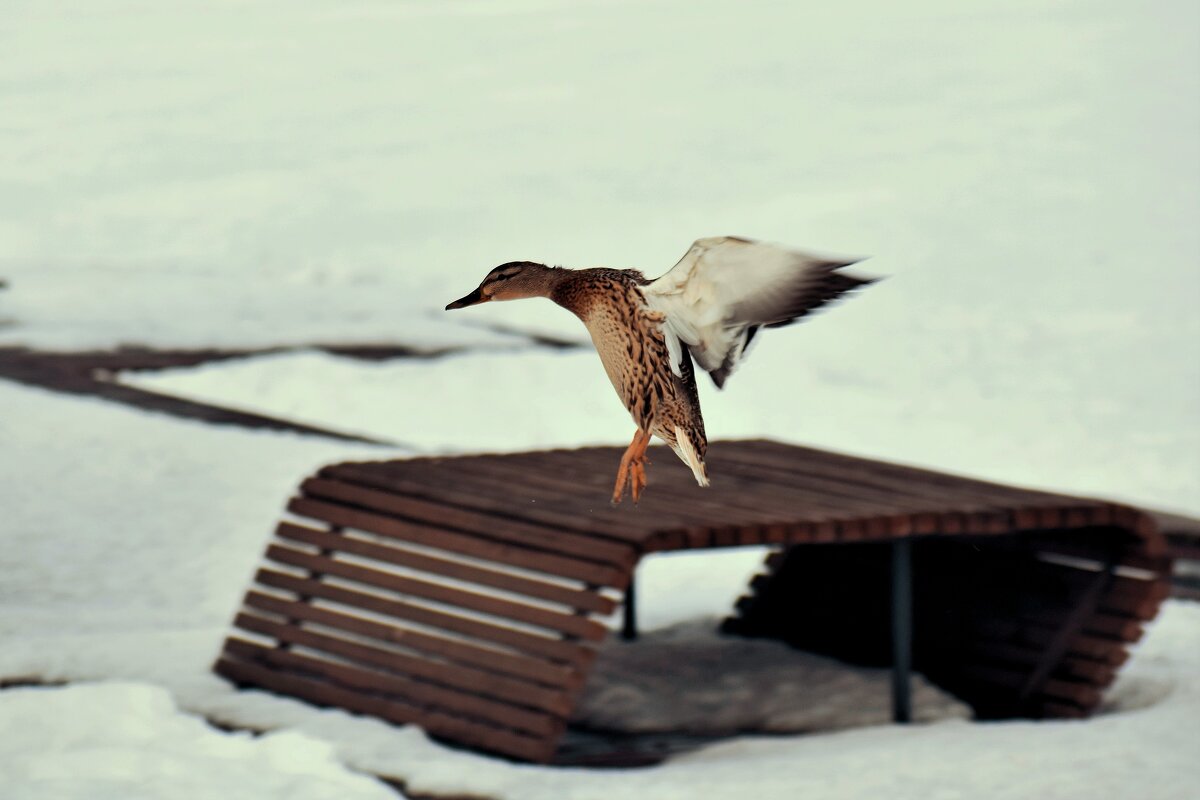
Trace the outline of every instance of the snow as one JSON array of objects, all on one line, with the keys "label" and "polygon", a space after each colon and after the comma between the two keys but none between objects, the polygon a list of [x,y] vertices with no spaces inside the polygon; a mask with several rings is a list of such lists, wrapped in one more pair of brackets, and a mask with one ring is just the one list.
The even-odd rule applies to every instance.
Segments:
[{"label": "snow", "polygon": [[[734,233],[829,251],[873,255],[869,268],[893,278],[853,317],[809,335],[813,353],[828,350],[859,370],[904,369],[936,386],[925,360],[949,361],[995,398],[1013,385],[990,377],[1017,345],[1035,382],[1073,365],[1092,386],[1153,386],[1140,401],[1150,417],[1198,400],[1200,367],[1188,366],[1197,332],[1200,175],[1195,4],[1161,4],[1149,13],[1115,2],[888,3],[858,0],[827,8],[721,2],[458,3],[180,2],[158,8],[131,0],[106,0],[83,7],[53,2],[24,2],[2,22],[5,125],[0,128],[0,272],[12,285],[0,298],[4,341],[94,347],[124,341],[237,345],[327,339],[455,338],[458,322],[435,322],[443,305],[476,285],[490,267],[514,258],[664,271],[700,236]],[[550,309],[473,309],[476,318],[561,329],[575,324]]]},{"label": "snow", "polygon": [[[632,432],[591,352],[545,352],[498,328],[585,339],[576,319],[546,302],[440,311],[498,263],[514,259],[665,271],[697,236],[738,234],[836,253],[875,254],[861,269],[889,279],[800,327],[768,332],[723,393],[702,389],[711,437],[761,435],[1010,481],[1200,513],[1200,271],[1199,7],[1193,3],[868,1],[816,6],[671,0],[640,2],[199,2],[16,0],[0,20],[0,344],[63,348],[396,344],[427,352],[469,348],[455,357],[371,365],[304,352],[126,379],[144,385],[394,439],[398,448],[371,448],[294,435],[210,426],[0,383],[0,677],[70,681],[65,688],[0,691],[0,762],[6,796],[279,796],[378,796],[391,790],[356,771],[396,777],[415,791],[507,798],[714,797],[1191,797],[1200,778],[1200,754],[1189,736],[1200,712],[1200,606],[1170,601],[1109,694],[1110,713],[1086,722],[882,726],[807,737],[740,738],[648,770],[595,772],[521,766],[442,748],[420,733],[258,692],[237,692],[207,671],[273,524],[296,481],[322,463],[357,458],[627,441]],[[638,577],[648,629],[724,612],[762,553],[652,558]],[[196,717],[273,732],[258,740],[205,727]]]},{"label": "snow", "polygon": [[[6,443],[0,465],[0,576],[0,679],[51,681],[120,681],[140,688],[165,687],[184,712],[251,729],[285,729],[330,744],[341,763],[405,780],[408,763],[467,762],[482,770],[489,760],[450,752],[428,742],[418,730],[404,730],[259,692],[238,693],[209,671],[276,520],[299,478],[326,463],[344,459],[403,456],[406,452],[279,433],[207,425],[129,409],[100,401],[0,383],[0,439]],[[762,549],[749,548],[724,558],[718,570],[712,557],[652,558],[638,576],[647,610],[642,620],[651,627],[726,611],[762,560]],[[79,702],[100,720],[110,715],[113,702],[97,698]],[[90,778],[81,772],[79,792],[86,791]],[[50,718],[70,726],[71,716]]]},{"label": "snow", "polygon": [[23,688],[0,692],[0,716],[19,736],[0,737],[0,771],[5,777],[5,800],[90,800],[94,798],[209,800],[217,796],[231,800],[258,800],[269,797],[321,800],[336,797],[358,800],[395,800],[395,792],[369,777],[351,774],[334,758],[331,746],[296,733],[280,732],[253,739],[249,734],[228,735],[217,731],[197,717],[179,714],[166,690],[143,684],[113,682],[57,688]]},{"label": "snow", "polygon": [[[1180,397],[1162,401],[1175,406],[1170,414],[1148,415],[1139,399],[1146,389],[1120,381],[1097,393],[1081,375],[1059,374],[1040,382],[1025,372],[1017,348],[993,379],[1012,387],[997,395],[934,354],[924,361],[926,371],[938,370],[935,393],[908,371],[859,370],[806,345],[812,332],[836,327],[866,295],[805,326],[765,332],[761,346],[721,392],[702,377],[701,398],[709,439],[765,437],[994,479],[1200,514],[1200,417]],[[138,387],[396,442],[420,452],[500,451],[593,444],[627,444],[634,426],[616,398],[593,349],[564,351],[468,352],[434,360],[364,363],[317,352],[280,354],[215,363],[199,367],[127,374],[120,379]],[[797,351],[806,357],[787,368],[790,391],[780,391],[779,366]],[[649,471],[680,468],[673,457],[661,459]],[[481,402],[480,385],[487,386],[487,399]],[[720,481],[719,468],[709,478]]]},{"label": "snow", "polygon": [[321,274],[262,274],[180,267],[152,269],[38,264],[26,267],[0,264],[0,273],[13,274],[11,289],[0,294],[0,345],[31,345],[50,350],[89,350],[141,344],[167,348],[260,348],[321,344],[345,345],[401,343],[416,353],[432,353],[463,347],[498,349],[528,344],[524,337],[457,324],[418,304],[406,302],[403,288],[384,283],[377,277],[361,276],[332,280]]},{"label": "snow", "polygon": [[[577,319],[544,301],[444,311],[443,305],[474,287],[491,266],[515,258],[665,271],[697,236],[735,233],[833,252],[874,255],[860,269],[888,279],[798,328],[767,332],[725,393],[703,396],[712,437],[758,435],[1189,512],[1200,512],[1200,270],[1200,180],[1197,6],[1165,3],[1146,13],[1118,2],[1004,3],[843,3],[827,9],[715,2],[387,4],[310,0],[301,6],[183,1],[161,9],[126,0],[105,0],[82,9],[54,2],[27,3],[2,22],[6,124],[0,130],[0,302],[0,343],[74,349],[129,343],[187,347],[397,343],[419,350],[521,346],[495,326],[586,340]],[[463,449],[629,440],[628,421],[600,382],[590,353],[572,357],[449,361],[432,369],[448,394],[407,392],[382,374],[426,375],[417,367],[350,368],[307,358],[262,365],[262,378],[217,371],[202,388],[185,376],[162,379],[162,388],[287,414],[297,390],[331,428],[388,431],[401,443]],[[524,402],[519,445],[470,423],[483,375],[491,402]],[[377,417],[385,395],[410,408],[436,397],[472,435],[453,442],[440,426]],[[538,409],[595,409],[579,434]],[[351,414],[323,407],[322,392],[349,398]],[[502,374],[536,390],[537,405],[497,379]],[[324,385],[327,378],[366,388],[368,399]],[[268,383],[267,393],[238,388],[239,380]]]},{"label": "snow", "polygon": [[[208,670],[284,500],[297,480],[321,463],[347,458],[402,455],[402,451],[338,443],[286,433],[241,430],[164,417],[87,399],[0,384],[5,459],[0,459],[0,505],[7,511],[0,533],[0,676],[55,681],[118,681],[122,699],[78,694],[80,714],[104,721],[135,696],[157,708],[155,753],[121,761],[155,781],[176,760],[179,775],[202,775],[220,732],[172,728],[169,719],[202,715],[223,724],[296,735],[278,744],[283,762],[323,742],[346,769],[388,776],[419,792],[473,794],[497,798],[609,798],[619,793],[651,798],[740,796],[749,785],[764,798],[816,795],[922,797],[932,796],[1073,797],[1100,785],[1117,796],[1187,797],[1200,776],[1191,730],[1200,706],[1200,605],[1169,601],[1110,694],[1110,713],[1084,723],[938,723],[908,727],[885,726],[792,738],[739,738],[651,769],[601,772],[524,766],[445,749],[411,728],[399,728],[261,692],[236,692]],[[762,554],[747,550],[731,570],[723,555],[651,558],[639,578],[647,629],[723,612]],[[79,759],[78,778],[62,778],[65,796],[104,797],[86,736],[73,732],[72,717],[46,706],[46,740],[79,743],[63,749],[63,763]],[[290,779],[289,767],[257,757],[263,784]],[[19,773],[11,791],[38,797],[40,778]],[[0,752],[26,753],[12,735],[0,737]],[[132,754],[139,746],[114,736],[113,747]],[[168,691],[180,714],[168,713],[166,704],[155,687]]]}]

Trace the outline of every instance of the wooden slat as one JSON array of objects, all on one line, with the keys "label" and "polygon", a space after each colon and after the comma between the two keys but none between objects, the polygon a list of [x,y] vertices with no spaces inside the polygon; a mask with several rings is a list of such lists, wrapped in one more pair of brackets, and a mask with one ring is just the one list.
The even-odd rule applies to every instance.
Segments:
[{"label": "wooden slat", "polygon": [[[1170,558],[1147,555],[1143,541],[1138,539],[1127,529],[1096,523],[1097,527],[1092,527],[1080,530],[1040,530],[1032,532],[1017,532],[1012,528],[1005,529],[1008,535],[996,539],[995,547],[1010,550],[1017,550],[1026,554],[1035,552],[1042,556],[1055,556],[1086,559],[1101,562],[1111,559],[1119,566],[1158,575],[1170,569]],[[1096,509],[1097,516],[1106,517],[1106,509]]]},{"label": "wooden slat", "polygon": [[585,534],[575,534],[559,529],[544,527],[472,512],[451,506],[439,505],[353,484],[321,478],[309,478],[300,487],[303,494],[333,502],[357,506],[367,510],[406,517],[419,522],[433,522],[440,528],[546,550],[610,564],[623,568],[631,566],[635,557],[634,550],[629,546]]},{"label": "wooden slat", "polygon": [[466,744],[532,761],[541,762],[548,760],[553,753],[555,742],[554,737],[534,737],[465,720],[449,715],[423,710],[408,704],[330,685],[326,683],[264,667],[223,657],[214,668],[216,672],[237,683],[256,686],[300,698],[322,706],[333,706],[357,713],[379,717],[396,724],[416,724],[433,734],[445,736]]},{"label": "wooden slat", "polygon": [[370,670],[344,663],[335,663],[290,651],[267,647],[241,639],[230,638],[225,641],[225,652],[246,660],[331,680],[345,688],[383,694],[421,708],[441,709],[449,713],[476,718],[483,722],[524,731],[539,736],[556,736],[564,728],[561,718],[474,695],[449,690],[430,683],[413,680],[402,676]]},{"label": "wooden slat", "polygon": [[[844,467],[837,462],[797,461],[785,458],[773,460],[770,455],[755,451],[754,455],[734,453],[728,471],[754,476],[761,480],[784,486],[795,484],[809,488],[840,502],[848,512],[870,511],[873,504],[885,509],[879,513],[912,513],[922,511],[941,511],[952,509],[985,514],[1005,514],[1013,504],[1012,497],[977,491],[966,491],[960,486],[953,488],[916,482],[898,474],[866,471],[862,466]],[[920,533],[934,533],[938,530],[924,530]]]},{"label": "wooden slat", "polygon": [[[1089,683],[1068,681],[1060,679],[1052,679],[1044,682],[1038,689],[1037,696],[1061,700],[1067,700],[1086,708],[1093,707],[1100,702],[1101,693],[1099,688]],[[963,668],[963,674],[1012,691],[1015,696],[1026,677],[1023,671],[998,666],[975,664]]]},{"label": "wooden slat", "polygon": [[[1047,626],[1022,624],[1015,621],[994,618],[977,621],[975,635],[981,639],[1004,643],[1016,643],[1041,648],[1047,646],[1053,639],[1056,629]],[[1067,653],[1110,663],[1119,663],[1123,657],[1125,641],[1090,634],[1085,632],[1071,638],[1067,647]]]},{"label": "wooden slat", "polygon": [[[534,456],[537,460],[525,461],[526,453],[505,456],[502,464],[484,465],[479,463],[463,465],[474,487],[482,487],[501,499],[509,497],[511,491],[506,472],[516,469],[522,476],[522,488],[539,507],[553,507],[577,514],[580,502],[587,503],[589,522],[597,518],[622,525],[615,535],[644,539],[648,532],[680,529],[709,523],[736,512],[747,521],[775,521],[754,505],[743,505],[739,498],[725,491],[718,499],[710,492],[699,492],[688,474],[691,485],[678,486],[676,481],[655,482],[655,491],[648,493],[641,504],[635,508],[628,502],[614,509],[608,505],[618,457],[596,458],[604,453],[583,451],[577,456],[571,453],[553,452]],[[672,458],[664,448],[651,448],[651,460]],[[632,531],[624,527],[627,521],[637,525]],[[678,477],[685,471],[680,467]]]},{"label": "wooden slat", "polygon": [[[442,658],[558,687],[576,687],[580,682],[580,675],[572,669],[521,654],[509,653],[482,644],[433,635],[401,626],[392,626],[394,632],[389,635],[389,641]],[[341,603],[364,598],[362,594],[344,590],[319,582],[319,591],[301,598],[306,601],[314,598],[327,599]],[[380,599],[369,606],[352,603],[352,607],[386,614],[390,607],[389,601]],[[276,603],[290,602],[273,598]]]},{"label": "wooden slat", "polygon": [[288,616],[288,621],[297,624],[306,620],[371,637],[402,646],[420,657],[431,657],[436,661],[460,664],[470,668],[477,668],[554,688],[576,688],[581,683],[579,674],[562,666],[456,639],[441,637],[384,622],[378,622],[329,608],[313,606],[251,591],[246,595],[245,606]]},{"label": "wooden slat", "polygon": [[291,591],[302,597],[320,598],[387,615],[437,629],[441,629],[488,642],[494,642],[515,650],[572,666],[572,670],[586,669],[594,659],[595,651],[577,643],[501,626],[397,600],[393,600],[328,584],[315,579],[303,578],[267,569],[260,569],[253,580],[264,586]]},{"label": "wooden slat", "polygon": [[[733,479],[718,492],[699,491],[689,475],[687,484],[672,481],[656,482],[637,508],[639,522],[644,519],[649,526],[660,529],[672,529],[690,526],[713,526],[716,521],[737,517],[736,525],[715,523],[718,528],[740,527],[751,524],[773,524],[784,520],[806,518],[813,509],[797,502],[782,502],[773,494],[764,495],[757,485]],[[561,497],[573,491],[604,497],[611,492],[613,472],[580,462],[566,454],[550,453],[543,458],[541,454],[517,454],[510,457],[514,466],[543,489],[546,496]],[[651,460],[675,458],[667,449],[655,447],[650,450]],[[837,510],[826,503],[813,504],[827,515]],[[545,464],[538,469],[540,460]]]},{"label": "wooden slat", "polygon": [[[1112,638],[1124,643],[1133,643],[1141,638],[1143,631],[1141,624],[1136,620],[1096,612],[1089,615],[1082,621],[1082,629],[1085,633]],[[1058,626],[1063,616],[1063,610],[1029,611],[1021,615],[1020,620],[1040,625]]]},{"label": "wooden slat", "polygon": [[[1139,581],[1131,579],[1118,579],[1108,593],[1100,601],[1100,611],[1107,613],[1128,615],[1139,621],[1149,621],[1156,616],[1163,600],[1169,596],[1170,592],[1169,582],[1165,580],[1149,581]],[[1142,587],[1128,588],[1133,584],[1146,584]]]},{"label": "wooden slat", "polygon": [[309,499],[297,498],[288,503],[288,510],[298,515],[320,520],[332,525],[362,530],[403,541],[446,550],[553,575],[580,580],[593,584],[623,589],[628,581],[628,571],[585,560],[561,556],[508,544],[504,544],[395,519],[363,511]]},{"label": "wooden slat", "polygon": [[[1086,658],[1066,656],[1056,663],[1054,674],[1078,680],[1084,680],[1100,686],[1107,686],[1116,675],[1116,666],[1111,664]],[[1032,668],[1038,663],[1043,654],[1042,650],[980,641],[969,644],[970,651],[981,655],[992,661],[1011,663],[1026,668]]]},{"label": "wooden slat", "polygon": [[1058,670],[1071,639],[1085,629],[1085,621],[1094,617],[1101,598],[1110,588],[1114,577],[1111,567],[1087,575],[1087,584],[1074,593],[1071,607],[1062,614],[1056,624],[1057,629],[1054,636],[1045,647],[1037,663],[1018,693],[1023,700],[1043,690],[1051,676]]},{"label": "wooden slat", "polygon": [[1191,535],[1167,534],[1168,549],[1174,559],[1200,561],[1200,540]]},{"label": "wooden slat", "polygon": [[823,468],[861,474],[878,479],[895,479],[906,485],[916,484],[938,486],[948,490],[973,492],[978,496],[1002,498],[1007,502],[1017,504],[1038,503],[1040,499],[1053,503],[1061,502],[1065,496],[1042,491],[996,483],[904,465],[760,439],[724,443],[720,445],[736,452],[751,451],[756,458],[763,459],[775,457],[786,463],[801,465],[808,463],[820,464]]},{"label": "wooden slat", "polygon": [[471,481],[436,482],[418,463],[410,466],[400,473],[385,461],[371,464],[351,464],[335,465],[321,470],[321,476],[387,490],[395,493],[453,505],[505,518],[544,525],[563,530],[579,531],[616,539],[636,547],[643,536],[623,523],[589,514],[581,516],[577,507],[574,511],[521,501],[523,492],[519,483],[512,483],[511,476],[506,486],[507,494],[496,497],[478,491]]},{"label": "wooden slat", "polygon": [[[783,492],[755,478],[748,479],[737,473],[722,474],[720,484],[700,492],[688,472],[681,480],[655,483],[643,502],[645,509],[655,510],[664,505],[676,511],[695,510],[717,527],[738,527],[748,523],[769,524],[787,521],[813,520],[835,516],[855,516],[856,511],[818,493],[809,492],[803,483],[791,482]],[[590,473],[580,465],[574,465],[561,453],[558,461],[549,461],[553,465],[552,476],[568,476],[574,481],[585,481]],[[659,451],[656,458],[673,461],[674,457],[666,448],[651,448],[650,452]]]},{"label": "wooden slat", "polygon": [[488,499],[499,508],[506,509],[512,514],[568,524],[578,524],[582,515],[597,534],[619,541],[626,541],[639,549],[650,531],[683,528],[697,523],[698,517],[683,509],[664,506],[662,497],[634,508],[629,502],[615,508],[609,502],[613,485],[587,492],[585,487],[571,482],[556,480],[550,475],[539,473],[522,478],[520,492],[522,502],[514,503],[512,482],[507,470],[520,469],[517,465],[502,468],[468,467],[460,479],[469,481],[476,503]]},{"label": "wooden slat", "polygon": [[1037,694],[1051,698],[1065,698],[1073,700],[1086,708],[1093,708],[1099,705],[1101,698],[1101,688],[1093,684],[1067,680],[1056,678],[1052,678],[1044,683],[1039,689]]},{"label": "wooden slat", "polygon": [[[1022,583],[1010,585],[1009,589],[1022,599],[1012,613],[1019,626],[1014,630],[1058,629],[1069,616],[1077,612],[1081,599],[1088,588],[1102,573],[1099,569],[1079,568],[1068,564],[1048,563],[1031,558],[1032,553],[992,552],[989,561],[997,568],[1010,574]],[[1155,582],[1121,577],[1112,577],[1082,621],[1082,631],[1091,636],[1114,639],[1122,644],[1138,640],[1141,634],[1141,620],[1145,602],[1155,603],[1155,595],[1161,596]],[[1038,641],[1044,646],[1049,641]]]},{"label": "wooden slat", "polygon": [[[566,692],[480,669],[438,661],[414,655],[374,647],[381,655],[370,663],[407,676],[565,716],[569,709]],[[308,621],[385,642],[393,642],[393,627],[299,603],[279,603],[269,596],[250,591],[245,606],[275,614],[287,613],[292,619]],[[242,630],[274,638],[281,642],[304,646],[366,661],[365,645],[356,646],[354,642],[243,612],[236,616],[235,625]],[[402,641],[407,632],[402,630],[396,635]]]},{"label": "wooden slat", "polygon": [[794,496],[798,482],[808,496],[825,498],[826,502],[833,502],[843,515],[851,514],[880,519],[899,515],[911,518],[912,514],[937,509],[935,527],[926,533],[982,533],[1007,524],[1009,511],[995,501],[985,502],[980,499],[950,495],[938,488],[924,489],[918,485],[908,486],[893,482],[873,481],[867,478],[850,479],[813,465],[801,473],[782,472],[767,465],[739,460],[718,462],[725,473],[778,487],[774,490],[784,497]]},{"label": "wooden slat", "polygon": [[1200,589],[1181,584],[1176,584],[1172,586],[1172,597],[1200,602]]},{"label": "wooden slat", "polygon": [[269,545],[265,558],[279,563],[303,568],[313,572],[336,576],[360,583],[481,613],[499,617],[585,639],[601,640],[607,631],[601,624],[583,616],[563,613],[396,574],[307,553],[276,545]]},{"label": "wooden slat", "polygon": [[1086,719],[1089,715],[1089,711],[1073,703],[1063,702],[1047,701],[1042,703],[1043,716],[1061,719]]},{"label": "wooden slat", "polygon": [[348,536],[344,534],[335,534],[284,522],[277,526],[276,535],[283,539],[317,546],[324,550],[345,552],[417,570],[436,574],[467,582],[475,583],[564,605],[574,609],[606,615],[615,611],[615,601],[598,593],[535,580],[495,570],[426,555]]},{"label": "wooden slat", "polygon": [[[1170,593],[1165,580],[1148,580],[1124,577],[1114,577],[1108,588],[1099,599],[1097,607],[1099,612],[1109,617],[1126,619],[1132,623],[1151,619],[1156,615],[1161,602]],[[1079,594],[1098,571],[1033,560],[1021,565],[1020,572],[1030,580],[1038,579],[1046,582],[1048,588],[1054,586],[1064,601],[1074,604]],[[1042,605],[1049,606],[1054,602],[1047,599]]]}]

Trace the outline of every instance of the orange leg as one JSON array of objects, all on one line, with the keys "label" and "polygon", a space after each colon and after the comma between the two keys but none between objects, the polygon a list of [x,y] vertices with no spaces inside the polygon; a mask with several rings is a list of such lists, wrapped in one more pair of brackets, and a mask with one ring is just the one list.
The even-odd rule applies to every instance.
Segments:
[{"label": "orange leg", "polygon": [[623,497],[626,485],[630,486],[635,504],[639,499],[642,491],[646,485],[646,480],[644,467],[645,461],[645,452],[652,435],[639,429],[622,457],[611,502],[615,505],[620,503]]},{"label": "orange leg", "polygon": [[647,485],[645,466],[650,463],[645,454],[651,439],[651,435],[647,433],[641,441],[630,463],[630,476],[632,497],[635,505],[639,502],[641,494]]}]

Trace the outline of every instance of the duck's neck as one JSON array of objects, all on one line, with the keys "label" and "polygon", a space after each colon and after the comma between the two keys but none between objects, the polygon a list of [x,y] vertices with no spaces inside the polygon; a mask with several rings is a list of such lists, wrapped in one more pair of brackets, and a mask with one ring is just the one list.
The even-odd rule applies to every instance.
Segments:
[{"label": "duck's neck", "polygon": [[580,279],[580,271],[559,267],[554,269],[547,275],[547,292],[545,296],[557,304],[570,311],[586,322],[586,312],[589,305],[586,293]]}]

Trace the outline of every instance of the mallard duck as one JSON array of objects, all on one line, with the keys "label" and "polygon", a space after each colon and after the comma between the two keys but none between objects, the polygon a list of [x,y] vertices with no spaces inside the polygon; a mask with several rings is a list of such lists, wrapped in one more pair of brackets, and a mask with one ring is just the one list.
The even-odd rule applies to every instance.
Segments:
[{"label": "mallard duck", "polygon": [[840,296],[875,280],[839,271],[858,260],[820,257],[742,238],[729,236],[698,239],[673,268],[654,281],[635,270],[600,268],[575,270],[524,261],[507,262],[491,270],[476,290],[446,306],[447,311],[493,301],[545,296],[578,316],[588,330],[608,376],[638,428],[621,460],[612,497],[613,505],[620,502],[628,485],[636,504],[646,486],[646,449],[654,435],[668,444],[692,472],[699,486],[709,486],[705,462],[706,440],[693,365],[698,363],[720,389],[742,360],[760,328],[785,326]]}]

